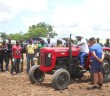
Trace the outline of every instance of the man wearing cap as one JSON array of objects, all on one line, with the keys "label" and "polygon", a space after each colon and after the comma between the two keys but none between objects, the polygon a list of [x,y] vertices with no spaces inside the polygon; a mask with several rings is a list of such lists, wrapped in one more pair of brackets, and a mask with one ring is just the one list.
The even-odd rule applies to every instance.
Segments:
[{"label": "man wearing cap", "polygon": [[80,51],[80,56],[79,54],[80,58],[80,63],[79,67],[82,69],[84,69],[84,60],[88,53],[89,53],[89,49],[88,46],[87,41],[80,36],[76,36],[76,37],[78,40],[77,46],[80,46],[81,50]]},{"label": "man wearing cap", "polygon": [[92,63],[91,64],[91,70],[90,70],[93,74],[94,79],[94,83],[93,86],[94,84],[93,88],[97,88],[97,84],[99,84],[100,89],[101,88],[103,81],[102,69],[102,65],[104,58],[104,53],[102,48],[101,45],[96,43],[96,40],[93,36],[92,39],[91,37],[89,41],[90,47],[91,59]]}]

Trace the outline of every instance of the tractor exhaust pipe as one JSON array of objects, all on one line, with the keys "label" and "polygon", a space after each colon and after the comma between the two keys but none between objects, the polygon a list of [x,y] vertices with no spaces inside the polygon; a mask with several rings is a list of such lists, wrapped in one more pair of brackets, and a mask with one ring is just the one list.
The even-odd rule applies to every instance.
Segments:
[{"label": "tractor exhaust pipe", "polygon": [[69,52],[70,62],[72,59],[72,53],[71,42],[71,38],[72,34],[70,34],[69,45]]},{"label": "tractor exhaust pipe", "polygon": [[72,34],[70,34],[69,45],[69,55],[70,65],[69,68],[70,66],[69,70],[71,75],[73,69],[72,68],[73,64],[72,59],[72,49],[71,40],[72,42],[71,38]]}]

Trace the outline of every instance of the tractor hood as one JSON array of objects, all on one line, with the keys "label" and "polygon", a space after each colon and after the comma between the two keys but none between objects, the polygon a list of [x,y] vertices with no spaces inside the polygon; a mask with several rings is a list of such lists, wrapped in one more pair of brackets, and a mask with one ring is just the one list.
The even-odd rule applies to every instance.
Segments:
[{"label": "tractor hood", "polygon": [[[53,53],[57,56],[59,57],[63,55],[64,56],[69,56],[69,47],[43,47],[45,48],[41,48],[40,52],[45,52],[43,53],[49,52]],[[72,47],[72,56],[78,56],[79,52],[80,52],[80,48]]]}]

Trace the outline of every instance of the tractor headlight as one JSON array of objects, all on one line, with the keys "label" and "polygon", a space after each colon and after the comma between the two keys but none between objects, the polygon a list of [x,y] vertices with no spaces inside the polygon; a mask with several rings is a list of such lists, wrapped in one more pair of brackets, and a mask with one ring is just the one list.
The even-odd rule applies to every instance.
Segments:
[{"label": "tractor headlight", "polygon": [[20,59],[20,63],[22,63],[22,59]]},{"label": "tractor headlight", "polygon": [[12,62],[14,62],[14,58],[13,57]]},{"label": "tractor headlight", "polygon": [[48,55],[49,59],[51,57],[51,53],[49,53]]}]

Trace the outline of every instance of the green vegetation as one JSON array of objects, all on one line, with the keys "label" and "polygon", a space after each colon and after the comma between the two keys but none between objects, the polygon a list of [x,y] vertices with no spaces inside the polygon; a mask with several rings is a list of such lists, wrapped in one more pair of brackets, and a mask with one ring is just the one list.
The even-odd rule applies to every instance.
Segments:
[{"label": "green vegetation", "polygon": [[53,30],[53,26],[45,23],[43,22],[41,22],[35,25],[29,26],[28,32],[24,34],[20,31],[21,32],[16,33],[6,34],[6,38],[10,38],[14,40],[18,40],[22,39],[26,40],[30,38],[37,37],[52,37],[57,36],[57,33]]}]

